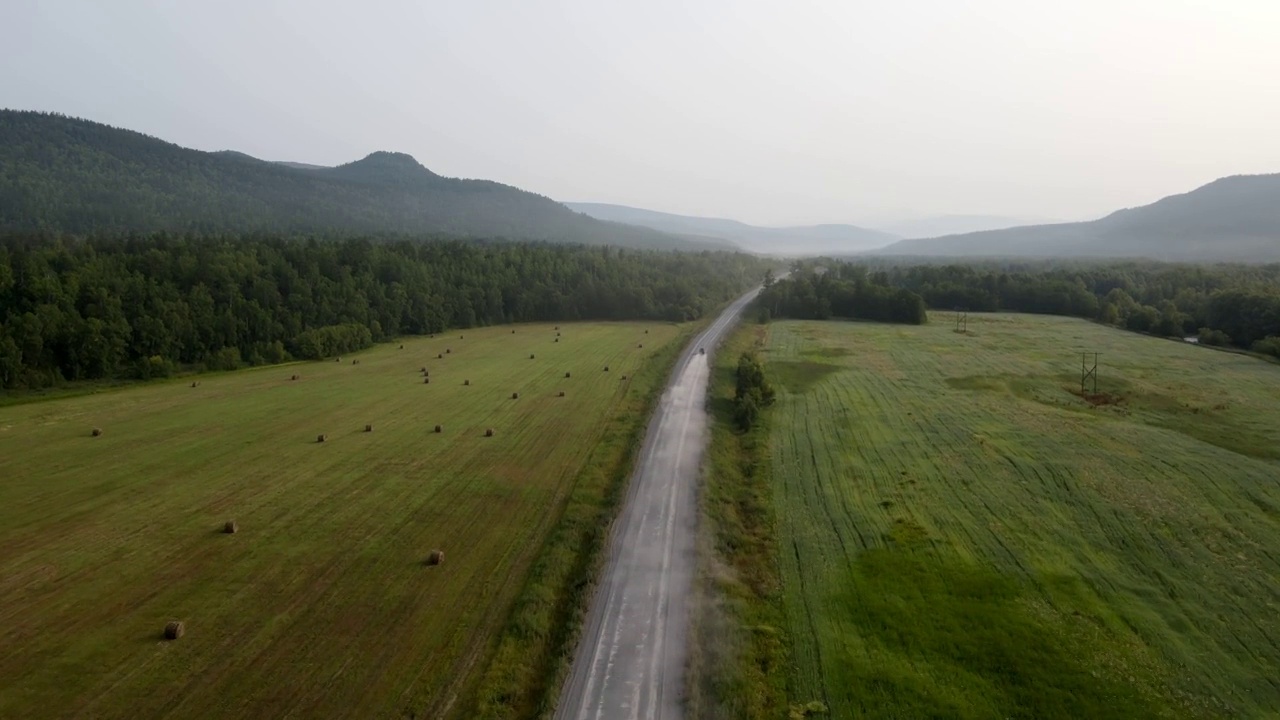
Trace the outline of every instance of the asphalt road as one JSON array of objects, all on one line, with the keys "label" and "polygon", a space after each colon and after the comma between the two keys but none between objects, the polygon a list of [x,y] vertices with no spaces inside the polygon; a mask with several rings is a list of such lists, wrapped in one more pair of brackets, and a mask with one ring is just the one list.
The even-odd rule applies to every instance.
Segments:
[{"label": "asphalt road", "polygon": [[695,486],[698,480],[707,427],[706,402],[710,355],[737,320],[758,289],[737,300],[683,352],[648,429],[638,464],[631,479],[627,499],[614,528],[609,557],[555,715],[556,720],[670,720],[683,717],[682,705],[689,603],[694,567],[696,517]]}]

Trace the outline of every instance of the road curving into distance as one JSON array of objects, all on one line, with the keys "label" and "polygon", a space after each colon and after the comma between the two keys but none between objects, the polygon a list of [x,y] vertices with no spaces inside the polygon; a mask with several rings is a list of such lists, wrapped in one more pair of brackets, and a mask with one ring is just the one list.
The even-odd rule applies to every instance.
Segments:
[{"label": "road curving into distance", "polygon": [[623,508],[613,530],[608,558],[554,716],[558,720],[670,720],[683,717],[682,705],[689,606],[695,562],[696,492],[707,435],[706,405],[711,353],[737,322],[747,304],[756,296],[759,288],[736,300],[683,351],[648,429]]}]

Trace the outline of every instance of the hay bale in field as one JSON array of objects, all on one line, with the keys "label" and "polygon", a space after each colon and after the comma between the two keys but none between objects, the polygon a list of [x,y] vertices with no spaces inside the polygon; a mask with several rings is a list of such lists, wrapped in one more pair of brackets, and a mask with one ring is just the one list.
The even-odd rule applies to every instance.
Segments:
[{"label": "hay bale in field", "polygon": [[438,354],[438,359],[443,359],[444,356],[442,352],[441,354]]},{"label": "hay bale in field", "polygon": [[451,349],[450,348],[446,348],[445,354],[449,354],[451,353]]},{"label": "hay bale in field", "polygon": [[295,374],[291,376],[291,381],[296,381],[300,379],[300,375]]},{"label": "hay bale in field", "polygon": [[637,347],[640,349],[641,349],[644,347],[642,343],[639,343]]},{"label": "hay bale in field", "polygon": [[512,329],[511,332],[511,334],[516,334],[516,330],[514,329]]},{"label": "hay bale in field", "polygon": [[621,380],[624,380],[624,382],[627,378],[627,374],[626,376],[625,374],[621,376]]},{"label": "hay bale in field", "polygon": [[559,332],[557,332],[556,335],[557,338],[561,336],[561,333]]},{"label": "hay bale in field", "polygon": [[493,429],[488,427],[485,431],[485,437],[493,437],[494,433]]},{"label": "hay bale in field", "polygon": [[420,368],[420,372],[424,374],[428,373],[428,369],[425,365]]},{"label": "hay bale in field", "polygon": [[554,342],[558,343],[559,342],[559,338],[558,337],[554,339]]},{"label": "hay bale in field", "polygon": [[644,333],[647,334],[649,333],[649,330],[647,329],[645,329]]},{"label": "hay bale in field", "polygon": [[558,325],[553,328],[558,331],[560,329]]},{"label": "hay bale in field", "polygon": [[512,399],[518,399],[519,397],[518,392],[513,392],[512,395]]},{"label": "hay bale in field", "polygon": [[234,534],[238,532],[238,523],[234,520],[229,520],[225,522],[223,529],[223,533],[228,534]]},{"label": "hay bale in field", "polygon": [[190,386],[192,388],[196,388],[198,383],[193,381]]},{"label": "hay bale in field", "polygon": [[460,334],[459,339],[464,339],[464,337],[465,336],[461,335]]},{"label": "hay bale in field", "polygon": [[164,633],[164,638],[167,640],[176,640],[183,636],[185,632],[185,623],[181,621],[171,621],[165,626]]},{"label": "hay bale in field", "polygon": [[399,344],[399,349],[402,350],[404,349],[404,345],[402,343],[400,346]]},{"label": "hay bale in field", "polygon": [[564,376],[566,378],[570,378],[572,373],[567,371]]},{"label": "hay bale in field", "polygon": [[465,385],[463,386],[469,386],[470,384],[470,383],[469,379],[465,379],[463,384]]},{"label": "hay bale in field", "polygon": [[327,435],[325,434],[319,434],[317,437],[317,443],[322,443],[326,441],[327,439]]},{"label": "hay bale in field", "polygon": [[357,359],[353,359],[352,364],[353,365],[358,365],[360,361]]},{"label": "hay bale in field", "polygon": [[604,372],[608,372],[610,368],[606,365],[603,369]]},{"label": "hay bale in field", "polygon": [[92,436],[95,437],[101,436],[103,434],[103,430],[101,428],[93,427],[91,433]]},{"label": "hay bale in field", "polygon": [[335,360],[335,362],[341,362],[341,357],[336,357]]},{"label": "hay bale in field", "polygon": [[565,392],[563,391],[559,391],[558,393],[558,397],[565,397]]},{"label": "hay bale in field", "polygon": [[364,432],[369,433],[367,432],[372,432],[373,428],[374,427],[370,424],[366,424],[364,430]]},{"label": "hay bale in field", "polygon": [[438,424],[434,426],[434,432],[437,433],[442,433],[443,429],[441,425]]},{"label": "hay bale in field", "polygon": [[444,556],[443,551],[436,549],[438,550],[432,550],[427,557],[426,564],[430,566],[437,566],[442,564]]},{"label": "hay bale in field", "polygon": [[531,353],[529,357],[530,360],[535,359],[535,354]]},{"label": "hay bale in field", "polygon": [[423,380],[423,384],[429,384],[430,382],[430,378],[428,377],[424,377]]}]

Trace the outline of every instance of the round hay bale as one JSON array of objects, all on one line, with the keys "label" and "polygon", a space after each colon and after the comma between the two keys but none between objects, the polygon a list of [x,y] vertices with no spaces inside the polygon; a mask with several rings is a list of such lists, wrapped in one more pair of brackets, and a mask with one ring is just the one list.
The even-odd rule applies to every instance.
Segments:
[{"label": "round hay bale", "polygon": [[555,330],[559,330],[560,329],[558,325],[554,327]]},{"label": "round hay bale", "polygon": [[640,349],[642,349],[644,347],[642,343],[641,343],[636,346]]},{"label": "round hay bale", "polygon": [[647,329],[645,329],[644,333],[647,334],[649,333],[649,330]]},{"label": "round hay bale", "polygon": [[513,392],[512,395],[512,400],[520,398],[518,392]]},{"label": "round hay bale", "polygon": [[570,378],[572,373],[567,371],[564,376],[566,378]]},{"label": "round hay bale", "polygon": [[427,557],[426,564],[430,566],[437,566],[442,564],[444,556],[443,551],[436,549],[438,550],[432,550]]},{"label": "round hay bale", "polygon": [[336,357],[335,360],[335,362],[341,362],[341,357]]},{"label": "round hay bale", "polygon": [[238,523],[234,520],[229,520],[225,522],[223,529],[223,533],[228,534],[234,534],[238,532]]},{"label": "round hay bale", "polygon": [[514,329],[512,329],[511,334],[516,334],[516,330]]},{"label": "round hay bale", "polygon": [[423,384],[429,384],[430,382],[430,378],[428,377],[424,377],[423,380]]},{"label": "round hay bale", "polygon": [[443,429],[441,425],[438,424],[434,426],[434,432],[437,433],[442,433]]},{"label": "round hay bale", "polygon": [[485,431],[485,437],[491,437],[495,434],[492,428],[487,428]]},{"label": "round hay bale", "polygon": [[373,431],[373,426],[370,424],[366,424],[364,430],[364,432],[368,433]]},{"label": "round hay bale", "polygon": [[445,354],[449,354],[451,353],[451,349],[450,348],[446,348]]},{"label": "round hay bale", "polygon": [[296,381],[300,379],[300,375],[295,374],[291,376],[291,381]]},{"label": "round hay bale", "polygon": [[627,380],[627,374],[626,376],[625,374],[621,376],[621,380]]},{"label": "round hay bale", "polygon": [[103,430],[97,427],[93,427],[91,433],[92,437],[97,437],[103,435]]},{"label": "round hay bale", "polygon": [[352,362],[352,365],[356,365],[359,364],[359,360],[358,359],[354,359]]},{"label": "round hay bale", "polygon": [[404,345],[402,343],[400,346],[399,344],[399,349],[402,350],[404,349]]},{"label": "round hay bale", "polygon": [[535,354],[532,354],[532,352],[528,358],[532,360],[535,359]]},{"label": "round hay bale", "polygon": [[167,640],[176,640],[183,636],[185,632],[185,623],[181,621],[171,621],[165,626],[164,633],[164,638]]},{"label": "round hay bale", "polygon": [[465,385],[463,386],[469,386],[470,384],[470,383],[469,379],[465,379],[463,384]]},{"label": "round hay bale", "polygon": [[317,443],[322,443],[326,441],[327,439],[327,435],[325,434],[319,434],[317,437]]},{"label": "round hay bale", "polygon": [[425,365],[420,368],[420,372],[424,374],[428,373],[428,369]]},{"label": "round hay bale", "polygon": [[557,338],[561,336],[561,333],[559,332],[557,332],[556,335]]},{"label": "round hay bale", "polygon": [[608,372],[609,370],[609,366],[605,365],[603,369],[604,372]]},{"label": "round hay bale", "polygon": [[563,391],[559,391],[558,393],[558,397],[565,397],[565,392]]},{"label": "round hay bale", "polygon": [[559,342],[559,338],[558,337],[554,339],[554,342],[558,343]]}]

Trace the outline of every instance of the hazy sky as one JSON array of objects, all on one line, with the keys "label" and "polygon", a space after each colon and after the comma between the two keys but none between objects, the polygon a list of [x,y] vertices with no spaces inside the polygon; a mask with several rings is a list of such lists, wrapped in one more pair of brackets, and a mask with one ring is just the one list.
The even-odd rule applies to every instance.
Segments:
[{"label": "hazy sky", "polygon": [[236,149],[264,158],[338,165],[379,149],[405,151],[441,175],[496,179],[562,200],[614,202],[673,212],[725,216],[758,223],[875,222],[892,216],[967,213],[1076,219],[1186,191],[1225,174],[1280,172],[1280,0],[845,0],[637,0],[433,0],[386,2],[185,2],[0,0],[0,106],[57,111],[134,129],[201,150]]}]

